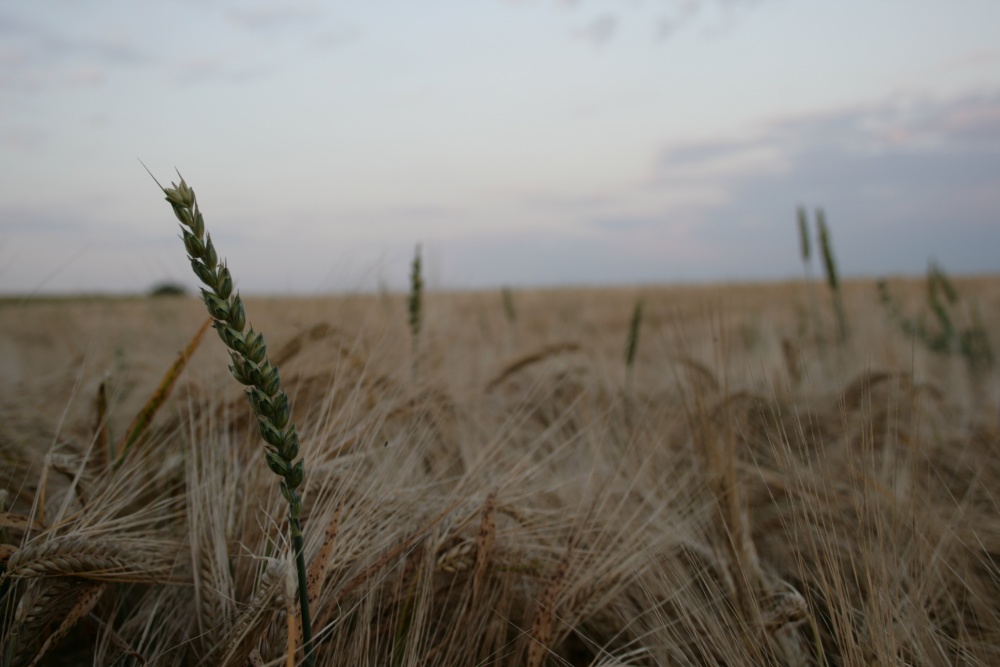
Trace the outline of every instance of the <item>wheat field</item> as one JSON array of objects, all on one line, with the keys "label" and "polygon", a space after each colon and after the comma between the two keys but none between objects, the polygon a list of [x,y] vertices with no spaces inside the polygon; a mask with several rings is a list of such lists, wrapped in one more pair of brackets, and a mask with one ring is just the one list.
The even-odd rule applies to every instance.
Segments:
[{"label": "wheat field", "polygon": [[[249,323],[267,334],[269,358],[280,370],[306,463],[302,512],[315,656],[319,665],[746,665],[1000,665],[1000,373],[994,363],[950,349],[935,350],[902,330],[883,307],[874,281],[857,280],[842,286],[850,337],[840,341],[826,289],[798,283],[424,294],[419,339],[408,328],[406,294],[245,299]],[[198,298],[8,299],[0,303],[0,643],[0,665],[287,665],[304,661],[284,498],[267,466],[253,413],[227,368],[230,360],[217,336],[196,337],[207,316]],[[979,321],[991,349],[1000,349],[1000,277],[955,279],[962,301],[953,311],[957,330]],[[933,324],[922,280],[890,280],[900,311]],[[639,298],[643,305],[632,367],[625,364],[630,321]]]}]

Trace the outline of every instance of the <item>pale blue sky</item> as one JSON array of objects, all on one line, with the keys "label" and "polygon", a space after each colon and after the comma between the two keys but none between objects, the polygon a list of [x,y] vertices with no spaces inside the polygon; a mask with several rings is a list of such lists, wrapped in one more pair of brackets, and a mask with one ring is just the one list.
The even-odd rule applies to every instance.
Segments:
[{"label": "pale blue sky", "polygon": [[801,275],[794,207],[825,207],[841,268],[849,275],[922,272],[932,256],[953,273],[1000,271],[1000,4],[994,0],[520,0],[305,2],[0,0],[0,292],[141,291],[165,279],[194,285],[170,211],[137,159],[165,183],[178,167],[199,195],[209,230],[244,291],[308,293],[404,285],[414,244],[423,244],[430,286],[446,288],[786,278]]}]

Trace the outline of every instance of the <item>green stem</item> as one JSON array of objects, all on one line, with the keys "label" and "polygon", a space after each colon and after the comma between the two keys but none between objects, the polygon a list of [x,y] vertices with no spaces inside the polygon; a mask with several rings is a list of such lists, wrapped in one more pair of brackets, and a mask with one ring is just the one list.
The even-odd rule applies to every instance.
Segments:
[{"label": "green stem", "polygon": [[299,597],[301,614],[301,621],[303,637],[303,648],[306,667],[315,667],[315,658],[312,652],[313,642],[309,604],[306,566],[304,558],[304,545],[299,518],[290,518],[290,530],[292,536],[293,547],[296,555],[296,566],[298,578]]}]

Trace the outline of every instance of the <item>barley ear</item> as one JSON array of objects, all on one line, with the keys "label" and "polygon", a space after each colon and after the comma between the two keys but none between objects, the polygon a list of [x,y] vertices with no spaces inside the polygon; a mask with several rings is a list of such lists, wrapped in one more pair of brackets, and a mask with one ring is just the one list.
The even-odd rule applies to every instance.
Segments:
[{"label": "barley ear", "polygon": [[89,613],[94,608],[107,587],[107,583],[88,583],[81,588],[76,602],[53,633],[48,636],[28,667],[39,665],[49,650],[68,634],[78,621]]},{"label": "barley ear", "polygon": [[148,429],[158,411],[169,397],[181,373],[199,345],[212,320],[208,319],[204,323],[185,348],[178,356],[165,374],[157,388],[137,414],[128,428],[124,437],[113,453],[115,467],[119,466],[133,444],[139,440]]},{"label": "barley ear", "polygon": [[330,523],[327,528],[323,544],[309,567],[307,575],[307,588],[310,600],[317,600],[321,592],[328,571],[334,544],[338,535],[343,507],[343,501],[340,502]]},{"label": "barley ear", "polygon": [[312,638],[300,516],[302,503],[298,490],[305,476],[304,461],[298,458],[300,442],[295,426],[290,423],[290,400],[281,385],[278,369],[269,362],[264,336],[248,326],[243,303],[238,292],[234,292],[233,278],[224,261],[220,260],[208,233],[194,192],[181,177],[179,184],[172,183],[170,188],[161,188],[181,225],[182,238],[193,271],[205,286],[201,291],[203,301],[212,320],[212,325],[229,351],[232,363],[230,370],[236,380],[246,387],[245,392],[258,421],[258,429],[265,443],[265,459],[269,468],[281,478],[280,490],[289,507],[289,528],[296,559],[303,634],[303,648],[307,665],[314,665]]}]

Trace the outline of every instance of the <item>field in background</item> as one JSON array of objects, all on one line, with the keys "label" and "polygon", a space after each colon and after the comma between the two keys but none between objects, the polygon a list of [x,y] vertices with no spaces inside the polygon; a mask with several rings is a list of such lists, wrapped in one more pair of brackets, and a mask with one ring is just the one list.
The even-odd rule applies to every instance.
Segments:
[{"label": "field in background", "polygon": [[[313,600],[320,664],[735,665],[1000,664],[1000,435],[1000,367],[908,337],[882,306],[874,281],[855,281],[842,287],[850,337],[840,343],[828,292],[802,283],[536,291],[424,295],[424,324],[413,354],[403,294],[306,299],[246,299],[249,324],[264,332],[289,394],[307,465],[304,516],[307,558],[320,584]],[[206,317],[197,298],[4,301],[0,305],[0,435],[3,584],[0,666],[63,657],[105,664],[278,664],[297,643],[287,587],[282,501],[242,393],[227,371],[228,355],[212,331],[200,344],[150,430],[117,466],[100,450],[119,440]],[[1000,277],[954,280],[963,300],[953,313],[956,329],[980,326],[993,350],[1000,350]],[[934,325],[922,280],[889,282],[901,312]],[[627,379],[625,356],[630,317],[640,296],[644,305],[634,367]],[[108,404],[106,429],[94,405],[103,382]]]}]

